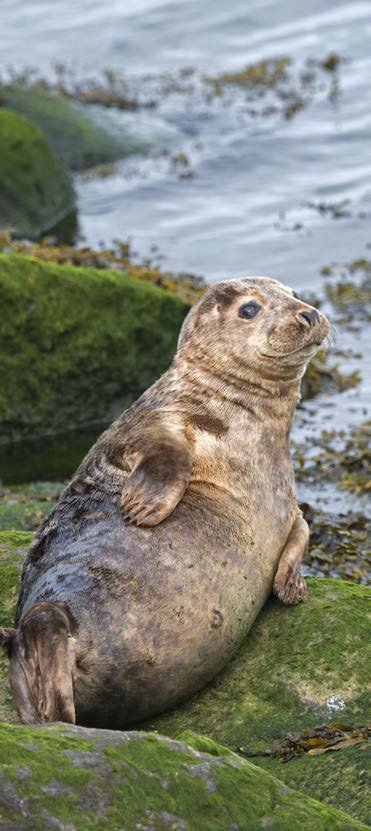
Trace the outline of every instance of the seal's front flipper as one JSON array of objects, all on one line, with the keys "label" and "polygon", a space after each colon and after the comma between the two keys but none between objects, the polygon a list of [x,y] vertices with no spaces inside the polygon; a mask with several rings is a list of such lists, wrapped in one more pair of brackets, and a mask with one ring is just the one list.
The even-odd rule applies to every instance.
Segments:
[{"label": "seal's front flipper", "polygon": [[309,537],[309,529],[307,524],[303,517],[302,512],[298,510],[298,515],[287,541],[279,562],[278,567],[274,581],[273,590],[274,594],[284,603],[288,605],[297,605],[300,601],[304,600],[308,593],[305,582],[300,573],[300,567],[303,556],[307,549]]},{"label": "seal's front flipper", "polygon": [[75,649],[76,641],[72,634],[73,625],[68,612],[62,604],[45,602],[41,602],[32,606],[22,618],[17,629],[0,629],[0,643],[10,662],[9,680],[18,714],[23,723],[30,724],[58,720],[75,723],[73,680],[75,665]]},{"label": "seal's front flipper", "polygon": [[187,441],[177,436],[157,434],[150,442],[147,437],[138,463],[126,480],[121,499],[121,505],[125,518],[138,525],[147,526],[154,526],[158,524],[171,514],[183,496],[190,479],[192,464],[192,454]]}]

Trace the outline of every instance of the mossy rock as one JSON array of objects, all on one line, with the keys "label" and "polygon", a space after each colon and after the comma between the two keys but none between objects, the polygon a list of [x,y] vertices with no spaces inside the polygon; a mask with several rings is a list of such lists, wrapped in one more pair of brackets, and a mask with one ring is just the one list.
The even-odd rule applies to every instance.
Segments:
[{"label": "mossy rock", "polygon": [[40,88],[28,88],[16,85],[11,85],[0,88],[0,102],[7,108],[25,116],[41,130],[55,152],[70,169],[81,170],[100,164],[110,163],[129,154],[143,149],[143,143],[139,138],[135,143],[132,138],[126,140],[114,135],[87,117],[83,107],[59,96],[52,95]]},{"label": "mossy rock", "polygon": [[[15,606],[17,601],[22,568],[27,551],[33,537],[33,533],[10,531],[0,533],[0,626],[13,626]],[[1,650],[0,659],[0,721],[19,722],[14,706],[8,682],[8,662]]]},{"label": "mossy rock", "polygon": [[24,117],[0,107],[0,228],[9,225],[13,227],[18,235],[36,239],[43,233],[52,229],[64,220],[74,215],[76,210],[74,189],[69,175],[62,162],[54,153],[41,131]]},{"label": "mossy rock", "polygon": [[11,529],[18,531],[34,531],[40,526],[44,518],[50,513],[64,486],[62,483],[46,482],[35,482],[33,483],[0,488],[0,531]]},{"label": "mossy rock", "polygon": [[[145,724],[145,728],[176,737],[189,730],[211,738],[234,750],[244,747],[253,752],[271,749],[273,739],[283,739],[288,732],[335,722],[363,726],[368,720],[368,665],[365,651],[370,640],[370,628],[366,615],[367,588],[339,580],[310,578],[308,584],[310,593],[306,602],[294,608],[285,607],[273,598],[267,603],[237,656],[209,686],[182,706]],[[368,817],[365,802],[365,753],[355,746],[336,752],[328,752],[320,756],[310,756],[306,753],[284,764],[272,756],[257,756],[253,762],[280,777],[289,785],[345,810],[362,819]]]},{"label": "mossy rock", "polygon": [[0,255],[0,307],[8,309],[0,333],[0,374],[2,381],[0,396],[0,427],[3,443],[13,438],[55,433],[95,422],[108,422],[154,381],[169,366],[176,348],[177,336],[188,306],[175,296],[152,285],[134,279],[123,273],[41,263],[33,258],[14,255]]},{"label": "mossy rock", "polygon": [[[211,749],[216,741],[224,746],[223,753],[238,751],[242,746],[252,752],[269,749],[274,738],[283,738],[290,731],[325,723],[341,722],[361,726],[367,721],[367,662],[365,649],[370,640],[365,613],[367,591],[365,587],[330,579],[310,578],[308,582],[310,594],[305,604],[289,609],[273,599],[267,603],[237,656],[209,686],[182,706],[142,725],[147,730],[157,730],[161,733],[190,742],[198,749],[214,753]],[[355,817],[367,821],[368,811],[365,798],[366,753],[356,746],[318,756],[302,755],[283,765],[276,757],[254,756],[254,763],[306,794],[348,812]],[[22,564],[33,534],[18,532],[1,532],[0,537],[0,625],[12,625]],[[18,723],[7,680],[8,664],[5,658],[0,659],[0,720]],[[339,706],[346,705],[340,712],[330,708],[331,700]],[[193,733],[199,734],[196,745]]]},{"label": "mossy rock", "polygon": [[266,828],[287,831],[297,828],[308,831],[356,831],[367,827],[345,813],[333,809],[289,788],[273,776],[215,744],[208,743],[209,752],[197,751],[185,743],[159,736],[131,731],[122,733],[104,730],[93,730],[57,724],[51,727],[33,729],[0,724],[0,750],[2,773],[0,784],[0,825],[8,831],[47,829],[53,827],[79,831],[92,828],[98,831],[158,831],[168,829],[179,831],[253,831]]}]

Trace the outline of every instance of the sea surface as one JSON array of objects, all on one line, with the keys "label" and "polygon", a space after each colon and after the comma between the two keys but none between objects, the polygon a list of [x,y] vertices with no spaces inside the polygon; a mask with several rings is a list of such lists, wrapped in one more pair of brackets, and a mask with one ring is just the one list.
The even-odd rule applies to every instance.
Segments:
[{"label": "sea surface", "polygon": [[[166,269],[203,275],[209,282],[250,274],[271,275],[291,285],[299,293],[323,298],[326,279],[321,272],[322,266],[345,263],[371,255],[371,2],[331,0],[298,1],[258,0],[215,0],[168,2],[157,0],[48,0],[1,0],[0,5],[0,74],[35,66],[42,76],[52,77],[55,64],[63,64],[76,78],[97,77],[107,69],[126,77],[129,89],[145,104],[152,99],[156,105],[133,112],[94,109],[94,117],[117,131],[129,127],[155,139],[155,151],[119,162],[110,175],[76,176],[81,236],[89,245],[110,244],[114,239],[128,240],[138,259],[150,257]],[[299,409],[293,438],[304,444],[314,439],[322,430],[347,429],[365,420],[371,400],[369,332],[356,319],[353,327],[337,325],[337,343],[342,371],[360,370],[361,383],[341,393],[320,395]],[[242,70],[246,65],[282,57],[289,58],[286,92],[300,104],[292,112],[284,113],[284,100],[274,89],[251,95],[243,88],[228,86],[219,95],[205,79]],[[298,494],[325,510],[357,508],[357,498],[330,485],[308,493],[303,484]],[[337,56],[332,69],[324,65],[331,54]],[[322,308],[332,316],[334,309],[325,300]],[[11,456],[7,457],[7,478],[11,477]],[[35,457],[35,472],[40,479],[40,466]]]}]

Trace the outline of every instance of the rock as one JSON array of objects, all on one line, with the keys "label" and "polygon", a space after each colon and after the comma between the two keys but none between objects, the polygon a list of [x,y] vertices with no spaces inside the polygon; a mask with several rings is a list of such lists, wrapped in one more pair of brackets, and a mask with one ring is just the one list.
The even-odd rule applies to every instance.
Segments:
[{"label": "rock", "polygon": [[[308,582],[310,593],[306,603],[294,608],[285,607],[274,599],[267,603],[237,656],[209,686],[182,706],[142,725],[145,730],[156,730],[171,737],[183,739],[197,749],[215,754],[215,741],[224,746],[219,752],[225,755],[242,747],[253,753],[271,748],[273,739],[284,738],[288,732],[329,723],[364,725],[367,719],[368,700],[366,682],[368,669],[364,646],[370,641],[365,615],[366,587],[331,579],[309,578]],[[253,756],[254,764],[283,780],[289,786],[344,811],[361,820],[367,821],[365,790],[366,752],[355,746],[317,756],[303,754],[284,764],[272,756]],[[0,625],[12,625],[21,567],[33,534],[3,531],[0,535]],[[18,723],[7,682],[7,661],[2,657],[0,668],[0,719],[9,722]]]},{"label": "rock", "polygon": [[0,531],[9,529],[16,530],[33,531],[38,528],[46,516],[50,513],[64,486],[62,483],[46,482],[34,482],[29,484],[0,487]]},{"label": "rock", "polygon": [[[30,543],[33,537],[33,533],[7,531],[9,532],[0,532],[0,626],[13,626],[14,613],[18,595],[22,566]],[[14,706],[8,682],[8,671],[9,663],[0,649],[0,721],[19,722]]]},{"label": "rock", "polygon": [[[369,593],[366,587],[331,579],[311,578],[307,580],[310,594],[306,602],[294,608],[285,607],[273,598],[267,603],[237,656],[209,686],[182,706],[143,725],[175,738],[189,730],[211,738],[234,750],[244,747],[252,752],[270,749],[273,739],[282,739],[291,731],[337,722],[358,726],[367,723],[368,712],[366,644],[370,643],[370,629],[366,616],[366,600]],[[361,819],[366,819],[364,770],[366,765],[365,753],[355,746],[336,752],[328,752],[319,756],[310,756],[306,753],[284,764],[273,756],[257,756],[253,762],[278,776],[289,785],[348,812]]]},{"label": "rock", "polygon": [[51,230],[70,217],[73,224],[76,209],[74,190],[70,177],[60,159],[55,155],[41,132],[25,118],[0,107],[0,228],[9,225],[13,227],[18,235],[36,239],[46,232]]},{"label": "rock", "polygon": [[2,324],[0,336],[0,429],[3,442],[20,436],[53,433],[95,422],[109,422],[166,369],[172,360],[179,330],[189,306],[171,293],[118,272],[61,266],[15,255],[0,255],[0,307],[7,307],[7,315]]},{"label": "rock", "polygon": [[133,153],[145,153],[155,144],[179,136],[175,129],[155,124],[153,129],[147,118],[145,130],[142,125],[143,115],[125,113],[96,106],[85,107],[60,96],[52,95],[39,87],[28,88],[17,85],[10,85],[0,89],[0,101],[9,109],[24,115],[42,131],[57,155],[73,170],[83,170],[103,164],[108,164]]},{"label": "rock", "polygon": [[208,742],[208,751],[194,749],[183,742],[152,734],[88,729],[58,724],[34,729],[0,724],[0,750],[2,765],[0,784],[0,829],[15,831],[53,828],[74,831],[81,829],[109,829],[113,831],[156,831],[162,829],[178,831],[253,831],[264,829],[314,831],[360,831],[367,827],[344,813],[328,807],[289,788],[278,779],[213,742]]}]

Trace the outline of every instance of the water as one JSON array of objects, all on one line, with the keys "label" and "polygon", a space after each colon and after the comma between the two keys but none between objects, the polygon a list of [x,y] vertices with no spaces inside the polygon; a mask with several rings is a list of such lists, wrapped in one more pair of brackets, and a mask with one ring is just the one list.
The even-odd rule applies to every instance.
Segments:
[{"label": "water", "polygon": [[[96,109],[93,117],[113,120],[116,130],[140,118],[142,130],[164,130],[155,154],[121,161],[112,177],[76,177],[81,231],[88,244],[110,243],[114,238],[129,239],[139,257],[152,256],[155,245],[165,268],[202,274],[210,281],[249,274],[268,274],[291,284],[298,292],[323,294],[324,279],[319,268],[334,261],[344,262],[370,254],[371,226],[370,136],[371,132],[371,3],[330,0],[280,3],[276,0],[236,0],[228,5],[220,0],[169,2],[158,0],[112,0],[107,5],[95,0],[38,0],[31,2],[1,0],[0,73],[9,65],[18,71],[26,65],[35,66],[47,76],[53,64],[60,62],[72,67],[77,77],[97,73],[109,66],[127,75],[130,87],[143,97],[156,90],[157,108],[135,114]],[[324,70],[316,70],[318,83],[309,103],[288,120],[280,112],[252,115],[244,92],[230,91],[222,97],[204,95],[200,76],[236,71],[250,63],[284,55],[289,55],[294,86],[308,59],[322,60],[332,52],[344,59],[335,75],[337,87],[331,94],[332,76]],[[347,428],[364,420],[370,402],[369,355],[364,326],[355,332],[340,326],[338,330],[338,348],[363,354],[346,362],[346,371],[361,368],[361,385],[332,397],[323,395],[300,410],[294,435],[302,442],[324,429]],[[187,66],[194,70],[186,92],[158,95],[165,74],[175,73]],[[354,498],[329,489],[325,507],[354,508]],[[43,449],[46,479],[59,475],[54,450]],[[180,152],[187,154],[191,176],[182,179],[173,158]],[[35,458],[35,473],[40,471],[40,451],[29,451],[28,459]],[[8,457],[8,479],[13,477],[17,464]],[[339,211],[317,209],[318,204],[341,206]],[[322,490],[311,494],[311,502],[322,500]],[[275,103],[274,93],[266,97],[266,104]],[[30,461],[26,478],[33,475]],[[302,498],[309,498],[303,486]]]},{"label": "water", "polygon": [[[339,73],[340,92],[333,102],[321,97],[289,121],[279,117],[252,119],[244,112],[240,102],[206,104],[194,95],[164,102],[153,115],[179,127],[179,148],[186,149],[192,160],[193,178],[180,179],[157,159],[144,164],[123,163],[116,175],[108,179],[78,180],[81,229],[89,244],[129,236],[140,256],[148,256],[153,245],[158,246],[166,268],[203,274],[212,280],[252,273],[271,274],[291,282],[296,288],[320,282],[318,270],[327,261],[358,258],[370,241],[371,190],[370,171],[371,97],[369,79],[371,72],[371,2],[340,3],[336,0],[318,0],[314,3],[236,0],[227,6],[220,0],[169,2],[150,0],[112,0],[108,5],[88,0],[61,0],[28,2],[4,1],[0,4],[2,27],[0,60],[2,67],[36,66],[47,75],[52,65],[62,61],[82,73],[112,67],[136,79],[139,88],[145,88],[148,73],[174,72],[188,66],[207,74],[236,70],[262,58],[288,55],[299,68],[308,57],[322,59],[332,51],[347,59]],[[348,216],[335,220],[306,205],[318,202],[338,203],[347,200]]]}]

